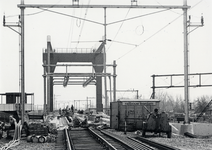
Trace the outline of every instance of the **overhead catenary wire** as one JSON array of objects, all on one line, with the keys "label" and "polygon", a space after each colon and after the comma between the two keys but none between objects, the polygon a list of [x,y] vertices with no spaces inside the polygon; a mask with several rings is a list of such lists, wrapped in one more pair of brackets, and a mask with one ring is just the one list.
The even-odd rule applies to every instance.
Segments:
[{"label": "overhead catenary wire", "polygon": [[155,14],[169,10],[171,9],[170,8],[162,10],[149,13],[141,15],[139,15],[134,17],[128,18],[121,20],[112,22],[107,24],[108,25],[116,24],[117,23],[125,21],[132,20],[134,19],[143,17]]},{"label": "overhead catenary wire", "polygon": [[[176,14],[181,14],[179,13],[174,11],[170,9],[170,11]],[[165,6],[163,5],[156,0],[155,0],[160,6]]]},{"label": "overhead catenary wire", "polygon": [[[83,20],[82,26],[78,37],[78,42],[76,46],[76,48],[77,48],[81,37],[84,26],[85,20]],[[87,8],[84,15],[84,19],[86,18],[88,12],[88,8]],[[91,0],[89,0],[88,5],[89,5]]]},{"label": "overhead catenary wire", "polygon": [[[153,12],[151,13],[145,14],[130,18],[126,18],[130,11],[130,8],[125,16],[126,17],[122,20],[117,21],[109,23],[106,25],[110,25],[122,22],[114,38],[115,40],[117,36],[120,31],[121,27],[122,27],[124,22],[130,20],[135,19],[146,16],[158,13],[169,10],[169,9],[162,10]],[[133,45],[137,47],[139,45],[127,43],[129,45]],[[107,52],[108,51],[112,44],[107,48]],[[121,43],[126,44],[126,42],[118,42]],[[115,42],[114,39],[113,41]]]},{"label": "overhead catenary wire", "polygon": [[[103,23],[98,22],[91,20],[86,19],[79,17],[78,17],[71,15],[63,13],[56,11],[51,10],[49,9],[39,8],[39,9],[51,12],[57,14],[69,17],[71,17],[79,19],[93,23],[101,25],[106,25]],[[158,13],[169,10],[171,8],[163,10],[162,10],[146,14],[133,17],[122,20],[117,21],[109,23],[105,24],[107,25],[110,25],[118,23],[125,21],[126,21],[142,17]]]},{"label": "overhead catenary wire", "polygon": [[[24,14],[24,16],[30,16],[39,14],[44,12],[47,10],[43,10],[41,11],[40,11],[32,13]],[[12,15],[6,16],[4,17],[7,18],[16,17],[20,15],[20,14],[16,15]],[[56,4],[60,3],[61,0],[58,1],[58,2],[52,5],[51,6],[49,9],[53,8]]]},{"label": "overhead catenary wire", "polygon": [[[192,8],[196,7],[196,6],[202,2],[204,0],[201,0],[195,4]],[[163,5],[162,4],[157,1],[159,0],[154,0],[161,6],[165,6]],[[178,14],[181,14],[179,13],[178,13],[170,9],[171,12]]]},{"label": "overhead catenary wire", "polygon": [[[77,18],[78,19],[82,19],[80,20],[91,22],[96,24],[105,25],[102,23],[90,20],[84,18],[78,17],[71,15],[70,15],[63,13],[47,9],[42,8],[38,8],[40,9],[48,11],[54,13],[62,15],[69,17]],[[137,16],[135,17],[129,18],[122,20],[117,21],[106,24],[106,25],[110,25],[115,24],[120,22],[124,22],[125,21],[134,19],[150,15],[158,13],[169,10],[170,9],[164,9],[166,10],[162,10],[146,14]],[[87,13],[87,11],[85,15],[86,17]],[[132,44],[130,45],[134,45],[136,44]],[[80,39],[80,34],[79,37]],[[83,23],[84,25],[84,22]]]},{"label": "overhead catenary wire", "polygon": [[65,16],[70,17],[76,18],[79,19],[93,23],[101,25],[105,25],[102,23],[91,20],[86,19],[79,17],[78,17],[71,15],[63,13],[56,11],[46,9],[42,8],[39,8],[39,9],[51,12],[56,14]]},{"label": "overhead catenary wire", "polygon": [[70,41],[73,43],[94,43],[99,42],[101,41]]},{"label": "overhead catenary wire", "polygon": [[[124,54],[120,57],[115,60],[118,61],[119,60],[134,50],[147,41],[153,37],[167,27],[181,17],[183,14],[180,14],[179,16],[166,25],[157,31],[142,42],[139,44],[138,45],[138,46],[133,48]],[[200,0],[200,1],[190,8],[190,11],[192,9],[202,2],[204,0]],[[169,8],[168,10],[170,10]]]},{"label": "overhead catenary wire", "polygon": [[[67,48],[70,46],[71,48],[71,42],[68,41],[72,41],[72,40],[74,29],[74,24],[73,26],[74,22],[74,18],[71,18],[71,20],[69,32],[68,40],[67,44]],[[75,9],[73,9],[72,14],[75,14]],[[69,44],[70,42],[70,45]]]},{"label": "overhead catenary wire", "polygon": [[178,19],[184,14],[182,14],[170,22],[160,29],[151,35],[146,39],[144,40],[139,44],[138,45],[138,46],[133,48],[127,52],[117,59],[115,60],[118,61],[119,60],[134,50],[140,46],[144,43],[146,42],[153,37],[163,30]]},{"label": "overhead catenary wire", "polygon": [[109,41],[119,43],[123,44],[130,45],[137,47],[138,45],[130,43],[119,41],[111,40],[107,40]]},{"label": "overhead catenary wire", "polygon": [[[117,30],[116,34],[113,39],[115,40],[121,29],[125,21],[122,21],[121,25],[119,27],[118,32]],[[130,11],[130,9],[128,9],[128,12],[126,14],[124,19],[127,17]],[[109,50],[113,43],[113,41],[107,49],[106,52]]]}]

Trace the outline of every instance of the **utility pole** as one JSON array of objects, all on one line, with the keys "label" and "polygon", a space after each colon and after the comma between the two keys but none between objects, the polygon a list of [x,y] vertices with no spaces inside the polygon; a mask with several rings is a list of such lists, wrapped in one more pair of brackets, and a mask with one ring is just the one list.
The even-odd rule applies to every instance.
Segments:
[{"label": "utility pole", "polygon": [[[46,104],[46,69],[47,68],[43,67],[44,71],[44,77],[43,75],[44,83],[44,105],[43,108],[44,114],[45,116],[47,111]],[[44,61],[44,65],[46,65],[46,61]]]},{"label": "utility pole", "polygon": [[117,65],[115,60],[113,63],[113,100],[115,103],[116,99],[116,67]]},{"label": "utility pole", "polygon": [[[21,38],[20,39],[20,68],[21,72],[20,79],[21,83],[20,81],[21,93],[21,98],[19,102],[20,102],[21,116],[21,124],[25,123],[24,122],[25,106],[25,95],[26,97],[25,90],[25,84],[24,67],[24,11],[25,7],[21,7],[20,9],[21,11],[21,15],[19,15],[19,22],[16,24],[10,22],[8,25],[5,20],[5,15],[3,18],[3,26],[7,27],[19,34]],[[16,31],[16,30],[12,28],[15,27],[20,27],[20,31]],[[24,5],[24,0],[21,0],[21,5]]]},{"label": "utility pole", "polygon": [[[183,8],[184,14],[183,20],[184,24],[184,89],[185,105],[185,124],[189,124],[190,123],[189,120],[189,81],[190,83],[189,78],[189,62],[188,57],[189,53],[188,46],[188,35],[193,31],[199,27],[202,27],[204,24],[203,16],[201,16],[201,24],[199,25],[191,25],[190,19],[191,19],[189,15],[189,21],[187,18],[187,9],[188,11],[187,4],[187,0],[184,0],[184,2],[183,6],[185,6],[185,8]],[[195,29],[189,32],[188,31],[188,27],[196,27]]]},{"label": "utility pole", "polygon": [[[21,7],[21,14],[20,18],[21,24],[21,107],[22,105],[21,110],[22,110],[21,117],[21,122],[23,125],[24,121],[25,107],[25,78],[24,73],[25,75],[24,68],[24,11],[25,7]],[[21,5],[24,5],[24,0],[21,0]]]},{"label": "utility pole", "polygon": [[104,51],[104,63],[103,61],[104,65],[104,75],[105,73],[104,80],[105,85],[104,83],[105,87],[105,108],[107,108],[107,104],[108,100],[107,97],[107,83],[106,68],[106,39],[107,41],[106,36],[107,36],[106,33],[106,25],[107,27],[106,20],[106,7],[104,7],[104,49],[103,47]]},{"label": "utility pole", "polygon": [[[188,79],[188,72],[189,68],[188,59],[188,43],[187,26],[187,8],[184,8],[183,10],[184,14],[183,18],[184,28],[184,91],[185,107],[185,124],[189,124],[189,106],[188,108],[189,102],[189,97],[188,82],[189,82]],[[184,0],[183,6],[187,6],[187,0]]]}]

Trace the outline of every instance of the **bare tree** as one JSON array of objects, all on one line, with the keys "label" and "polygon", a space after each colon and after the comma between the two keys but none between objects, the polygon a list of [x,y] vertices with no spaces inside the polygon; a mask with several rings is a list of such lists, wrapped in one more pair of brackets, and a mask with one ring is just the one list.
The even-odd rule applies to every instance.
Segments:
[{"label": "bare tree", "polygon": [[185,106],[185,103],[183,99],[182,100],[182,96],[177,96],[176,99],[174,107],[174,112],[180,113],[184,113],[184,112],[185,108],[184,110]]},{"label": "bare tree", "polygon": [[194,104],[195,102],[194,106],[195,104],[195,113],[201,113],[210,101],[211,99],[211,97],[207,96],[201,96],[203,97],[199,97],[195,100]]},{"label": "bare tree", "polygon": [[170,95],[166,92],[159,92],[157,93],[156,94],[156,99],[160,100],[160,104],[159,106],[161,111],[163,111],[168,112],[173,111],[174,103],[174,101],[173,96]]}]

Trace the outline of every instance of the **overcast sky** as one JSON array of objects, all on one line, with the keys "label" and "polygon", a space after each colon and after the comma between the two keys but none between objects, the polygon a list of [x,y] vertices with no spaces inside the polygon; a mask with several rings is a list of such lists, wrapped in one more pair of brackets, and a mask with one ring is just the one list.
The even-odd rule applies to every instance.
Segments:
[{"label": "overcast sky", "polygon": [[[183,22],[182,9],[176,9],[161,11],[163,9],[130,9],[107,9],[107,23],[111,23],[133,17],[144,15],[135,19],[124,21],[107,26],[107,39],[113,40],[107,42],[106,48],[107,58],[107,64],[112,64],[116,59],[117,67],[117,90],[138,90],[140,95],[144,98],[149,99],[152,93],[152,80],[151,75],[172,74],[179,74],[184,73]],[[50,12],[53,11],[78,17],[97,22],[104,23],[104,10],[91,8],[89,9],[55,9],[51,8],[50,11],[45,11],[35,8],[25,8],[25,92],[35,94],[35,104],[43,104],[43,82],[42,51],[47,45],[47,36],[51,35],[51,43],[53,48],[92,48],[98,46],[99,42],[104,36],[104,26],[59,14]],[[204,18],[205,25],[195,30],[189,34],[189,57],[190,73],[204,73],[212,72],[212,41],[212,20],[211,16],[212,12],[212,1],[208,0],[188,0],[188,4],[192,8],[187,12],[191,17],[191,23],[199,24],[202,14]],[[20,51],[18,34],[10,29],[1,25],[0,30],[1,35],[0,52],[0,93],[12,92],[16,92],[20,91],[19,80],[20,76],[19,63],[19,51]],[[59,102],[66,101],[80,100],[84,100],[88,97],[95,97],[95,86],[91,85],[84,88],[81,86],[68,86],[65,88],[62,86],[54,86],[55,100]],[[21,1],[7,0],[0,1],[2,21],[4,13],[6,18],[6,22],[18,22],[18,17],[20,10],[17,6]],[[131,0],[80,0],[80,4],[86,5],[88,4],[93,5],[97,4],[106,5],[116,5],[120,4],[127,5],[131,5]],[[138,5],[183,5],[183,0],[138,0]],[[212,87],[205,87],[203,88],[190,88],[190,97],[191,101],[203,95],[211,95]],[[24,0],[25,4],[48,4],[52,5],[59,4],[72,4],[72,0]],[[167,92],[174,96],[179,95],[184,96],[184,88],[159,89],[155,92]],[[92,72],[92,68],[73,67],[68,69],[69,73],[76,71],[79,72]],[[156,85],[170,85],[170,78],[161,78],[157,80]],[[117,93],[117,98],[122,97],[132,97],[137,94],[134,92]],[[202,84],[212,84],[212,75],[202,77]],[[184,79],[179,77],[173,80],[173,85],[183,85]],[[191,76],[191,84],[198,84],[198,78]],[[106,72],[113,73],[112,68],[108,67]],[[18,31],[20,29],[14,28]]]}]

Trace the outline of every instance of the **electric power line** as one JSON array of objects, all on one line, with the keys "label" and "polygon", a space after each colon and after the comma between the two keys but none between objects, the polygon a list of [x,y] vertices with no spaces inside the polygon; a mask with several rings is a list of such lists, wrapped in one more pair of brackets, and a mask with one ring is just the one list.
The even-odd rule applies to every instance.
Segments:
[{"label": "electric power line", "polygon": [[[74,22],[74,18],[71,19],[71,20],[69,32],[68,41],[67,43],[67,47],[68,49],[69,41],[73,41],[72,40],[74,28],[74,24],[73,26]],[[76,15],[75,14],[75,9],[73,9],[72,14]],[[71,42],[70,43],[70,48],[71,46]]]},{"label": "electric power line", "polygon": [[105,25],[102,23],[98,22],[86,19],[78,17],[71,15],[63,13],[56,11],[51,10],[42,8],[39,8],[39,9],[51,12],[57,14],[65,16],[79,19],[93,23],[101,25]]},{"label": "electric power line", "polygon": [[138,46],[133,48],[117,59],[115,60],[118,60],[122,58],[126,55],[128,54],[137,48],[144,43],[150,39],[163,30],[178,19],[184,14],[182,14],[176,18],[166,25],[157,31],[142,42],[139,44],[138,45]]},{"label": "electric power line", "polygon": [[119,41],[111,40],[107,40],[109,41],[119,43],[123,44],[130,45],[137,47],[138,45],[130,43]]},{"label": "electric power line", "polygon": [[[84,19],[83,21],[82,25],[79,36],[78,37],[78,42],[76,46],[76,49],[80,40],[83,29],[85,21]],[[87,15],[88,11],[88,7],[85,12],[84,18],[85,19]],[[91,0],[89,0],[88,5],[89,5]]]},{"label": "electric power line", "polygon": [[[43,12],[45,12],[45,10],[41,10],[43,11],[33,12],[35,13],[24,14],[24,16],[30,16],[39,14]],[[7,18],[16,17],[20,15],[18,14],[19,15],[15,15],[5,16],[5,18]],[[61,0],[58,1],[58,2],[52,5],[49,9],[54,7],[56,4],[60,3]]]},{"label": "electric power line", "polygon": [[[135,47],[127,52],[128,53],[123,54],[122,56],[115,60],[118,60],[122,58],[126,55],[128,54],[137,48],[142,44],[145,43],[145,42],[153,37],[161,31],[167,27],[181,17],[183,14],[180,14],[179,16],[169,23],[156,32],[145,40],[139,44],[137,45],[139,46]],[[202,2],[204,0],[200,0],[200,1],[190,8],[190,11],[192,9]]]},{"label": "electric power line", "polygon": [[[116,38],[122,27],[125,21],[122,21],[121,25],[119,27],[118,31],[116,33],[115,37],[112,39],[116,39]],[[130,10],[129,8],[127,13],[127,15],[126,13],[124,20],[126,18],[130,11]],[[109,50],[113,43],[111,43],[106,52]]]}]

